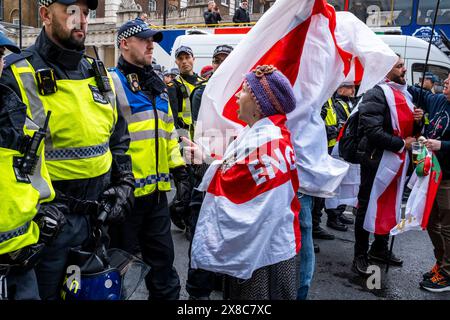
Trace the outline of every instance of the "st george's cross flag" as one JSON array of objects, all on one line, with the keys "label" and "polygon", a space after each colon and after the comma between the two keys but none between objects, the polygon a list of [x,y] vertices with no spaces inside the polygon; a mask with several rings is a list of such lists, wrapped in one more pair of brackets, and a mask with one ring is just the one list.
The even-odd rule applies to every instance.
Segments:
[{"label": "st george's cross flag", "polygon": [[293,148],[290,141],[290,135],[285,126],[286,118],[280,114],[257,121],[252,127],[246,127],[228,147],[223,158],[212,163],[208,169],[198,190],[206,192],[197,223],[191,251],[191,263],[192,267],[230,275],[242,279],[249,279],[256,269],[294,258],[300,249],[301,241],[299,222],[300,203],[297,197],[298,179]]},{"label": "st george's cross flag", "polygon": [[290,131],[295,152],[300,181],[300,191],[306,194],[328,198],[332,196],[348,170],[348,164],[329,156],[327,150],[327,141],[324,123],[320,116],[321,107],[347,77],[354,75],[361,81],[359,91],[360,95],[382,80],[396,62],[398,58],[390,48],[362,22],[349,12],[335,12],[333,7],[327,4],[325,0],[306,0],[302,1],[278,0],[261,18],[214,74],[207,85],[203,96],[194,138],[207,152],[221,156],[232,139],[244,125],[237,117],[236,111],[238,107],[234,95],[240,90],[245,74],[259,65],[271,64],[286,75],[293,86],[297,104],[296,109],[287,115],[287,126]]},{"label": "st george's cross flag", "polygon": [[[393,152],[384,149],[381,160],[376,173],[372,188],[364,222],[364,229],[372,233],[383,235],[389,234],[391,230],[401,219],[401,206],[407,170],[409,163],[409,155],[405,147],[400,152]],[[411,96],[407,90],[407,85],[401,85],[386,79],[386,80],[379,84],[384,93],[389,108],[391,121],[393,128],[393,134],[404,139],[413,135],[413,115],[414,107]]]},{"label": "st george's cross flag", "polygon": [[[395,235],[412,230],[426,230],[430,216],[442,177],[442,173],[439,162],[435,154],[425,148],[424,152],[426,155],[419,162],[416,169],[413,174],[411,186],[412,189],[406,204],[405,215],[390,232],[391,235]],[[419,170],[420,175],[415,174]]]}]

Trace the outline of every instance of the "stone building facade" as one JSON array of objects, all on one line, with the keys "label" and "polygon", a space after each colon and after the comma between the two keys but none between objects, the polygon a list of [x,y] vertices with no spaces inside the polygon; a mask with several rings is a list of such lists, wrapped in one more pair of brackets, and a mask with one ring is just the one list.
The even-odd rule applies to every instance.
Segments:
[{"label": "stone building facade", "polygon": [[[118,50],[115,45],[116,34],[118,27],[126,21],[136,18],[140,13],[144,12],[148,14],[150,23],[161,26],[163,22],[163,10],[164,0],[99,0],[99,5],[96,11],[90,13],[89,26],[86,42],[88,55],[95,56],[93,46],[97,48],[99,58],[103,60],[108,67],[116,64],[119,54]],[[168,5],[167,16],[167,25],[204,24],[203,13],[206,9],[208,0],[166,0]],[[22,47],[25,48],[33,44],[41,29],[41,25],[38,13],[37,0],[23,0],[23,16]],[[18,0],[0,0],[3,16],[0,16],[0,24],[4,24],[9,36],[19,43],[19,33],[15,18],[18,13]],[[234,11],[240,0],[215,0],[220,6],[223,22],[231,22]],[[254,9],[259,5],[258,10],[264,11],[275,1],[259,0],[253,0],[251,20],[256,21],[262,14]]]}]

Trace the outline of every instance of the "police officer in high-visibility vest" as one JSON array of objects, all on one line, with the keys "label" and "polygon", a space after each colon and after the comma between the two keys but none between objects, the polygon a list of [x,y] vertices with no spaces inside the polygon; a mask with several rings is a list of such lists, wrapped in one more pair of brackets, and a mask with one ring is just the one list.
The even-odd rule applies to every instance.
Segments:
[{"label": "police officer in high-visibility vest", "polygon": [[[0,300],[40,299],[34,267],[38,260],[45,244],[49,244],[64,224],[64,207],[46,203],[54,198],[54,192],[43,156],[44,148],[45,128],[39,128],[31,119],[27,118],[26,107],[13,90],[0,83],[0,171],[2,175],[0,182],[0,247]],[[0,78],[2,73],[4,62],[3,57],[6,48],[15,53],[20,54],[19,48],[0,32]]]},{"label": "police officer in high-visibility vest", "polygon": [[[327,135],[329,152],[330,154],[336,144],[337,138],[341,129],[348,118],[353,107],[351,99],[355,96],[355,87],[353,83],[342,83],[334,95],[326,102],[322,108],[321,115],[325,123]],[[343,205],[336,208],[326,208],[325,211],[327,214],[327,226],[338,231],[347,231],[347,224],[353,224],[353,219],[344,215],[345,205]],[[334,235],[333,235],[322,228],[320,226],[322,211],[324,207],[324,199],[320,198],[314,198],[314,204],[312,212],[313,224],[313,238],[327,239],[329,240],[334,239]]]},{"label": "police officer in high-visibility vest", "polygon": [[21,55],[10,55],[6,60],[7,68],[1,82],[13,89],[21,98],[27,108],[27,113],[41,128],[45,121],[45,115],[51,111],[45,143],[45,157],[49,174],[56,193],[54,203],[65,203],[70,208],[65,217],[68,222],[52,244],[44,248],[42,260],[36,267],[36,271],[41,299],[58,299],[66,268],[69,248],[80,248],[88,239],[91,233],[90,226],[90,215],[95,216],[99,210],[108,212],[107,222],[114,222],[123,220],[126,213],[130,211],[133,203],[134,179],[131,168],[131,158],[126,154],[129,144],[129,136],[126,122],[116,106],[116,97],[112,80],[101,61],[86,57],[84,43],[86,37],[89,11],[97,8],[97,0],[39,0],[39,15],[44,26],[34,45],[24,50]]},{"label": "police officer in high-visibility vest", "polygon": [[132,166],[135,177],[135,191],[136,201],[132,213],[121,227],[118,237],[119,246],[134,254],[140,249],[144,261],[151,266],[151,270],[145,279],[150,299],[174,300],[179,298],[180,284],[178,274],[173,266],[174,256],[174,248],[171,233],[171,224],[166,193],[171,190],[170,177],[172,175],[177,186],[178,199],[184,200],[184,206],[188,208],[191,190],[185,164],[180,152],[177,133],[175,129],[172,111],[169,105],[166,85],[158,76],[151,65],[154,43],[162,40],[162,33],[152,29],[139,18],[125,23],[118,31],[117,44],[121,52],[117,67],[111,73],[118,96],[118,103],[127,121],[131,139],[130,147],[128,153],[132,159]]},{"label": "police officer in high-visibility vest", "polygon": [[191,102],[190,96],[193,91],[201,82],[205,80],[198,75],[193,71],[195,60],[194,54],[191,48],[187,46],[181,46],[175,50],[175,61],[179,69],[180,74],[176,76],[172,83],[168,85],[168,91],[172,110],[175,120],[175,125],[177,129],[182,129],[187,130],[183,135],[192,137],[193,129]]}]

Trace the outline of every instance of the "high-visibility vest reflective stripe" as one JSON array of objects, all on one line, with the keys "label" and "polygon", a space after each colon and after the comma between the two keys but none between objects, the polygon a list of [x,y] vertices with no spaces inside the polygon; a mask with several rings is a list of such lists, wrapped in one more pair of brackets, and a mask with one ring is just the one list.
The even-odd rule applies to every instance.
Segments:
[{"label": "high-visibility vest reflective stripe", "polygon": [[[13,166],[14,158],[24,156],[19,151],[5,148],[0,148],[0,171],[1,175],[0,184],[0,197],[3,199],[0,202],[0,255],[18,250],[26,246],[36,243],[39,238],[39,229],[35,222],[32,221],[38,210],[40,203],[47,202],[53,200],[55,194],[51,184],[49,174],[45,165],[43,141],[37,152],[40,156],[35,168],[33,175],[28,175],[30,183],[21,182],[17,181],[16,175]],[[27,118],[23,132],[31,136],[39,127]]]},{"label": "high-visibility vest reflective stripe", "polygon": [[21,91],[23,101],[28,107],[27,113],[38,125],[42,126],[48,111],[52,110],[46,140],[46,151],[47,165],[52,181],[92,178],[99,176],[109,171],[112,161],[112,157],[109,147],[109,140],[117,120],[117,112],[114,87],[111,80],[112,91],[104,95],[99,91],[94,77],[80,80],[57,80],[58,92],[45,96],[39,95],[34,69],[27,60],[22,60],[14,64],[11,68]]},{"label": "high-visibility vest reflective stripe", "polygon": [[[328,126],[337,126],[337,115],[332,105],[332,100],[330,97],[327,102],[327,108],[326,106],[327,112],[327,114],[325,120],[325,125]],[[336,139],[330,139],[332,140],[328,141],[328,147],[333,147],[336,143]]]},{"label": "high-visibility vest reflective stripe", "polygon": [[[184,86],[186,89],[189,97],[183,98],[182,110],[178,112],[178,118],[181,118],[186,125],[192,125],[192,116],[191,107],[190,96],[192,92],[196,87],[196,85],[194,85],[184,80],[181,75],[179,75],[175,78],[175,82],[176,80],[180,86]],[[204,79],[198,78],[199,82],[200,81]]]},{"label": "high-visibility vest reflective stripe", "polygon": [[348,104],[341,100],[337,100],[338,103],[341,104],[341,105],[343,108],[346,114],[347,118],[347,120],[350,115],[350,109],[348,105]]},{"label": "high-visibility vest reflective stripe", "polygon": [[[117,92],[119,105],[124,116],[127,121],[131,140],[128,152],[132,159],[132,165],[135,178],[135,196],[139,197],[152,193],[157,189],[163,191],[170,191],[170,169],[180,166],[185,165],[184,161],[181,156],[178,143],[178,136],[174,126],[174,121],[171,110],[168,103],[168,98],[165,93],[155,99],[156,106],[153,106],[153,102],[142,92],[135,92],[131,91],[127,79],[119,70],[115,69],[111,74]],[[133,110],[138,110],[134,113],[133,114]]]}]

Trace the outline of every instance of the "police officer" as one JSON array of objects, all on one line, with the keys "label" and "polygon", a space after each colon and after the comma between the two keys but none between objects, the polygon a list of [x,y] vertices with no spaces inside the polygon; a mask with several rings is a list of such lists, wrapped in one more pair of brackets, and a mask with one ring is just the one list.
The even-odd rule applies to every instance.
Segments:
[{"label": "police officer", "polygon": [[175,120],[175,127],[178,129],[183,129],[188,130],[192,138],[193,127],[190,96],[192,92],[204,79],[197,75],[193,70],[195,59],[192,49],[187,46],[180,46],[175,53],[176,63],[181,74],[179,74],[168,87],[168,91],[172,110]]},{"label": "police officer", "polygon": [[[97,210],[106,210],[108,214],[107,222],[121,221],[126,213],[130,211],[133,201],[134,179],[131,169],[131,158],[125,154],[129,145],[129,136],[126,122],[116,106],[116,98],[111,80],[102,63],[94,59],[86,57],[84,44],[88,25],[87,19],[89,11],[97,9],[97,0],[39,0],[39,13],[44,26],[34,45],[26,49],[19,55],[10,55],[6,61],[7,67],[2,82],[10,87],[20,96],[33,120],[42,128],[48,110],[52,110],[45,142],[45,156],[50,177],[56,192],[55,202],[67,204],[69,210],[65,216],[68,222],[53,243],[44,249],[42,259],[36,268],[41,299],[57,299],[64,278],[69,248],[80,247],[86,243],[90,234],[89,214],[97,215]],[[101,207],[97,207],[97,200],[101,201]]]},{"label": "police officer", "polygon": [[162,40],[162,33],[152,29],[138,19],[126,22],[119,30],[117,44],[122,53],[117,66],[112,73],[119,100],[119,106],[127,120],[131,138],[130,148],[127,154],[131,155],[136,187],[135,191],[136,201],[132,214],[127,218],[122,228],[119,241],[120,247],[132,253],[136,253],[136,242],[138,242],[144,261],[152,267],[146,279],[146,283],[150,299],[174,300],[179,298],[180,284],[178,274],[173,266],[174,256],[174,248],[170,230],[171,224],[166,193],[171,190],[170,181],[170,174],[172,174],[177,185],[178,198],[184,201],[184,206],[188,208],[191,190],[185,164],[180,152],[172,111],[169,106],[166,85],[158,76],[151,65],[154,43]]},{"label": "police officer", "polygon": [[[0,83],[0,170],[2,174],[0,181],[0,216],[0,299],[20,300],[22,299],[35,300],[39,299],[38,287],[34,267],[39,258],[45,244],[49,244],[54,237],[64,224],[63,208],[50,204],[40,204],[54,199],[54,192],[43,156],[43,149],[44,127],[39,133],[37,125],[26,116],[26,108],[14,91]],[[19,54],[19,48],[0,32],[0,77],[4,64],[3,56],[6,49]]]}]

